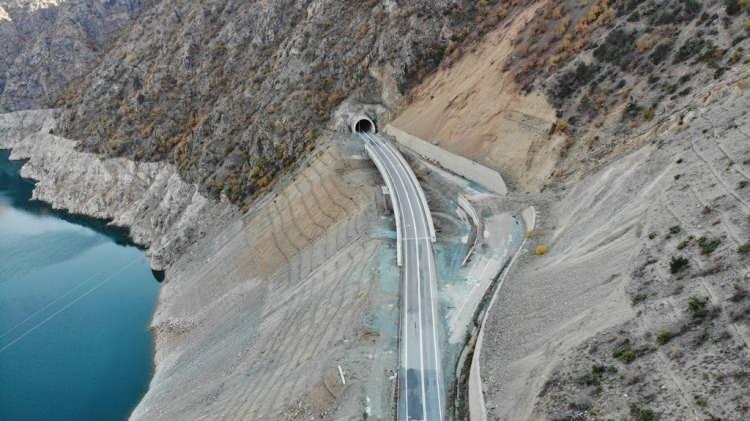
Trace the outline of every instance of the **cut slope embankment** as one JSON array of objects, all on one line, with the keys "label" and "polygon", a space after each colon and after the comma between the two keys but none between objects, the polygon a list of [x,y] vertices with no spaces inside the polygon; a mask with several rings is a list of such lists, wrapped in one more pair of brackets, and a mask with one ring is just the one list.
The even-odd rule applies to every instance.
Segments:
[{"label": "cut slope embankment", "polygon": [[[281,419],[334,414],[338,397],[347,396],[338,411],[361,413],[362,394],[370,363],[365,358],[383,339],[364,326],[369,304],[379,296],[380,285],[375,275],[384,242],[369,235],[378,219],[373,186],[375,174],[369,166],[352,166],[331,147],[320,154],[277,195],[261,202],[248,214],[227,226],[220,234],[197,247],[176,263],[163,290],[154,322],[158,337],[157,370],[150,390],[134,414],[133,419],[151,419],[156,416],[177,419],[193,419],[205,416],[221,419]],[[339,364],[349,380],[345,389],[338,376]]]},{"label": "cut slope embankment", "polygon": [[391,124],[407,133],[426,140],[448,151],[465,157],[499,171],[521,190],[535,191],[540,189],[553,170],[562,139],[557,137],[550,139],[549,130],[555,121],[555,111],[542,94],[523,95],[510,73],[503,70],[506,63],[510,61],[515,37],[533,15],[546,2],[527,7],[507,24],[488,34],[479,44],[448,68],[441,69],[424,81],[413,93],[414,99]]}]

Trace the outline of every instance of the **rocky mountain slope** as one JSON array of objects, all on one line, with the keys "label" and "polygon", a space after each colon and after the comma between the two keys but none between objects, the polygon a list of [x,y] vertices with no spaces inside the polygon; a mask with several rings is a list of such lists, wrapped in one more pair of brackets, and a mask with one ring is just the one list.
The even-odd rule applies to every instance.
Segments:
[{"label": "rocky mountain slope", "polygon": [[148,5],[149,1],[139,0],[88,1],[80,0],[1,0],[0,8],[0,112],[49,107],[60,98],[63,93],[95,67],[104,53],[108,51],[119,37]]},{"label": "rocky mountain slope", "polygon": [[408,2],[383,1],[345,2],[329,0],[240,2],[231,0],[214,0],[206,2],[178,1],[160,2],[148,10],[84,81],[79,90],[64,103],[65,112],[61,123],[66,136],[82,140],[81,148],[103,154],[150,161],[167,160],[176,164],[185,179],[197,183],[213,198],[224,194],[235,203],[246,204],[315,145],[317,139],[330,124],[334,111],[346,99],[397,107],[406,91],[436,67],[458,45],[482,34],[509,12],[505,6],[492,2],[415,0]]}]

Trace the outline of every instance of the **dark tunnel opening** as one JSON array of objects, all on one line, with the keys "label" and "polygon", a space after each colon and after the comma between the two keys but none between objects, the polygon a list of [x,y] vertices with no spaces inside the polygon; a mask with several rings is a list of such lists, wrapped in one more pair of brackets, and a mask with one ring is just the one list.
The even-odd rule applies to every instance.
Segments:
[{"label": "dark tunnel opening", "polygon": [[374,122],[371,120],[366,118],[362,118],[356,122],[354,127],[354,131],[358,133],[375,133],[376,131]]}]

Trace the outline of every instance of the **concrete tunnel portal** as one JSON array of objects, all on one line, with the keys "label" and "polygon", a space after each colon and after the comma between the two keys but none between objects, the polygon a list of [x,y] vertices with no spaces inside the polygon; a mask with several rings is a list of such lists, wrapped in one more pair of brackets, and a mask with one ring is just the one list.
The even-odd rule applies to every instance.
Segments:
[{"label": "concrete tunnel portal", "polygon": [[354,119],[354,123],[352,127],[353,132],[358,133],[377,133],[377,128],[374,121],[367,117],[361,116]]}]

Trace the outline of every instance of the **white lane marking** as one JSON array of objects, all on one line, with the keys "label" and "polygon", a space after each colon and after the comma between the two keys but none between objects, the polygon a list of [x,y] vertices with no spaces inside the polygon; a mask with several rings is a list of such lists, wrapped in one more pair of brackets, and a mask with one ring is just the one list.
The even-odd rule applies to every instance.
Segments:
[{"label": "white lane marking", "polygon": [[344,376],[343,371],[340,365],[338,365],[338,370],[342,384],[345,385],[346,385],[346,382]]},{"label": "white lane marking", "polygon": [[[435,310],[435,297],[433,287],[433,281],[436,281],[434,270],[434,257],[430,249],[427,253],[428,263],[428,271],[429,275],[428,284],[430,307],[432,319],[433,346],[434,350],[433,354],[435,362],[435,369],[436,371],[435,382],[437,393],[439,420],[443,419],[442,411],[440,375],[441,366],[439,360],[439,348],[437,336],[437,320]],[[410,185],[416,190],[422,188],[416,183],[415,176],[401,159],[394,158],[402,168],[404,173],[412,176],[408,177]],[[430,211],[425,202],[419,201],[419,206],[424,214]],[[426,233],[431,232],[424,217],[421,221]],[[386,149],[390,150],[392,156],[397,153],[390,144],[386,144]],[[422,239],[432,241],[432,238],[423,237]],[[429,242],[426,247],[432,247]]]},{"label": "white lane marking", "polygon": [[[430,303],[432,319],[432,328],[434,349],[434,353],[436,376],[435,381],[437,388],[439,416],[439,420],[443,420],[440,387],[440,377],[438,373],[441,367],[439,361],[437,333],[436,325],[437,321],[435,314],[435,298],[433,288],[433,279],[436,283],[436,279],[433,270],[434,261],[431,249],[428,252],[428,270],[430,279],[428,281],[430,297]],[[405,164],[402,160],[397,160],[405,173],[411,173],[412,177],[408,177],[413,188],[417,190],[421,189],[415,179],[416,177]],[[423,213],[430,212],[426,203],[420,200],[420,207]],[[424,218],[422,220],[426,230],[429,234],[430,230]],[[397,153],[389,144],[385,147],[392,151],[392,155]]]},{"label": "white lane marking", "polygon": [[[442,409],[440,384],[442,378],[440,374],[442,368],[439,361],[438,350],[438,344],[436,328],[435,303],[436,299],[433,293],[432,281],[437,282],[434,272],[434,258],[430,249],[428,257],[428,268],[430,279],[429,283],[431,308],[433,323],[433,330],[434,354],[436,375],[437,395],[438,400],[439,420],[443,420]],[[431,247],[430,242],[427,246]]]},{"label": "white lane marking", "polygon": [[[426,416],[427,411],[426,404],[426,390],[424,364],[424,359],[423,328],[424,324],[422,314],[421,292],[421,274],[417,267],[417,290],[419,327],[420,347],[420,374],[422,393],[422,402],[423,416]],[[412,220],[412,221],[416,221],[415,213],[412,204],[410,196],[406,187],[406,184],[403,180],[399,171],[395,171],[396,176],[403,189],[404,190]],[[393,168],[397,169],[399,165],[394,165],[392,160],[388,153],[383,152],[383,155]],[[417,265],[419,262],[419,248],[417,244],[416,251],[416,257]],[[419,236],[415,225],[413,225],[414,233],[415,236]],[[383,146],[381,142],[377,146]]]},{"label": "white lane marking", "polygon": [[386,141],[385,144],[387,148],[391,150],[393,154],[404,169],[405,172],[410,175],[411,184],[415,186],[415,189],[419,198],[420,206],[423,210],[427,219],[425,222],[426,228],[431,238],[431,242],[435,242],[435,232],[431,212],[429,212],[429,208],[426,197],[423,190],[417,181],[416,175],[403,157],[403,156],[391,143]]}]

